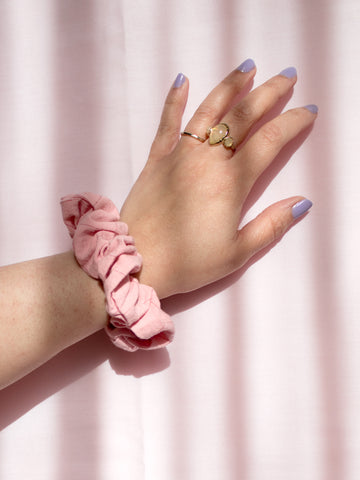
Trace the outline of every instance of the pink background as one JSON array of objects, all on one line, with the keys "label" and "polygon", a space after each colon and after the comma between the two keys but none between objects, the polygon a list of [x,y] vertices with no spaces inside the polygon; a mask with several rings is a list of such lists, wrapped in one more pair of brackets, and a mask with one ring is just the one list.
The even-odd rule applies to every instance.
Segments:
[{"label": "pink background", "polygon": [[177,330],[175,341],[167,350],[129,354],[113,348],[102,331],[62,353],[40,369],[0,393],[0,480],[31,479],[231,480],[358,480],[360,469],[360,393],[358,373],[360,363],[358,217],[360,199],[358,146],[360,5],[356,0],[244,0],[240,1],[190,0],[75,0],[0,0],[0,264],[6,264],[64,251],[70,246],[57,203],[61,195],[89,190],[105,194],[120,206],[146,159],[166,94],[179,70],[188,76],[192,86],[184,123],[211,88],[247,57],[255,58],[258,68],[255,86],[290,65],[298,68],[299,81],[288,106],[318,103],[321,115],[310,136],[304,135],[285,150],[257,185],[246,218],[251,218],[271,202],[300,193],[314,201],[312,212],[265,256],[220,283],[164,302],[165,309],[173,315]]}]

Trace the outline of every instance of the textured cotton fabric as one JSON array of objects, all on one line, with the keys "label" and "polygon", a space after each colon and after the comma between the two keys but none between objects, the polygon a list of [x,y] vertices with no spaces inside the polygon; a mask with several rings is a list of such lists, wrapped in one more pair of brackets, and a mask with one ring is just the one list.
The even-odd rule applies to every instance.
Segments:
[{"label": "textured cotton fabric", "polygon": [[142,349],[154,349],[164,347],[170,343],[174,334],[174,326],[168,314],[161,310],[160,302],[155,291],[152,287],[140,283],[133,275],[139,272],[142,266],[142,259],[135,246],[134,238],[129,235],[127,224],[121,221],[118,209],[110,199],[98,194],[86,192],[81,194],[71,194],[61,198],[61,207],[64,222],[72,239],[74,255],[82,269],[91,277],[101,281],[105,296],[106,308],[109,318],[105,330],[114,345],[127,351],[132,352]]},{"label": "textured cotton fabric", "polygon": [[358,0],[205,0],[36,0],[0,0],[0,264],[6,264],[61,252],[72,248],[57,205],[60,197],[70,192],[99,191],[120,207],[145,162],[160,117],[163,101],[179,71],[190,79],[190,94],[182,128],[205,95],[225,76],[250,56],[258,65],[254,87],[291,65],[298,69],[298,82],[286,108],[316,103],[320,111],[315,126],[286,148],[261,178],[252,194],[243,224],[276,200],[300,194],[315,203],[308,215],[293,227],[275,247],[229,278],[194,293],[170,299],[162,304],[176,324],[176,339],[168,348],[155,351],[128,353],[113,347],[103,331],[75,345],[24,379],[0,392],[0,479],[68,480],[358,480],[360,469],[360,432],[359,219],[360,192],[359,183],[359,6]]}]

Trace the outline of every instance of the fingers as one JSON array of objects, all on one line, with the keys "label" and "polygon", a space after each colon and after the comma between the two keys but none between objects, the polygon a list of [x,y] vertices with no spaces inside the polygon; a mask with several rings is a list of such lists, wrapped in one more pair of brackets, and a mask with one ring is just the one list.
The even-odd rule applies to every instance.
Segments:
[{"label": "fingers", "polygon": [[233,161],[237,162],[242,175],[245,174],[250,184],[254,183],[257,179],[271,163],[284,146],[296,137],[316,120],[317,112],[317,107],[314,105],[307,106],[290,110],[280,115],[260,128],[233,157]]},{"label": "fingers", "polygon": [[218,124],[222,118],[230,107],[236,96],[242,91],[255,75],[256,71],[256,67],[253,60],[249,59],[244,62],[235,70],[228,75],[218,86],[214,88],[204,101],[203,101],[186,127],[185,130],[198,135],[204,137],[208,127]]},{"label": "fingers", "polygon": [[180,134],[182,117],[186,104],[188,95],[189,83],[186,77],[181,73],[179,73],[176,78],[169,92],[165,102],[158,130],[153,143],[150,156],[153,158],[159,158],[170,153],[175,147],[178,142]]},{"label": "fingers", "polygon": [[[251,128],[283,98],[292,90],[297,80],[297,73],[294,67],[287,68],[248,94],[236,105],[229,109],[234,99],[256,73],[256,68],[253,62],[249,60],[246,68],[250,71],[244,72],[234,71],[227,77],[214,89],[200,106],[184,130],[204,138],[208,126],[214,126],[218,123],[223,122],[229,125],[231,136],[236,146],[240,145],[248,135]],[[220,154],[218,158],[231,158],[234,150],[215,147],[213,153]],[[188,137],[186,141],[196,143]],[[204,144],[208,147],[208,141]]]},{"label": "fingers", "polygon": [[274,204],[266,209],[257,217],[244,226],[239,232],[235,247],[235,257],[239,267],[241,266],[257,253],[281,238],[284,234],[297,220],[305,215],[312,206],[312,202],[302,197],[293,197]]},{"label": "fingers", "polygon": [[282,98],[291,91],[297,80],[297,73],[295,68],[290,67],[280,73],[255,89],[230,110],[221,121],[229,125],[231,130],[231,135],[234,140],[235,145],[239,145],[247,136],[252,126],[274,107],[279,101]]}]

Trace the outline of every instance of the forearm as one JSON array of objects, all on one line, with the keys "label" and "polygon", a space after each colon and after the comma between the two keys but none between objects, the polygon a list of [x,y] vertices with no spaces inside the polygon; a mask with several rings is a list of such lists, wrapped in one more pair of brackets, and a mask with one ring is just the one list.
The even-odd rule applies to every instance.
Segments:
[{"label": "forearm", "polygon": [[[77,232],[78,260],[93,276],[106,277],[107,292],[116,293],[119,301],[110,295],[111,328],[108,332],[116,345],[131,351],[141,348],[158,348],[172,341],[173,325],[167,314],[160,309],[153,288],[160,298],[197,289],[222,278],[241,267],[259,252],[278,240],[312,206],[312,202],[298,195],[273,204],[239,230],[239,222],[245,212],[248,196],[258,179],[286,145],[311,126],[317,116],[317,107],[313,105],[292,109],[272,119],[249,135],[268,112],[275,111],[280,100],[286,98],[295,86],[298,77],[294,68],[286,69],[247,95],[237,105],[233,105],[239,93],[246,89],[256,73],[254,61],[247,60],[229,75],[209,94],[185,128],[188,134],[180,139],[182,114],[186,104],[189,82],[183,75],[174,84],[165,103],[162,119],[146,165],[121,209],[120,218],[118,209],[95,193],[62,198],[62,205],[65,222],[72,237]],[[71,253],[59,255],[0,269],[0,388],[29,372],[62,350],[105,326],[107,319],[104,294],[101,285],[81,270]],[[197,135],[205,131],[210,124],[214,130],[226,126],[227,133],[216,146]],[[138,279],[144,285],[140,288],[135,278],[131,284],[124,283],[124,276],[138,272]],[[123,266],[114,266],[115,257],[126,254]],[[88,256],[101,251],[101,256],[87,266]],[[237,148],[226,148],[225,139],[235,140]],[[113,259],[107,248],[114,238],[112,246],[117,252]],[[77,231],[80,217],[88,215],[81,229]],[[98,235],[105,223],[106,234]],[[230,126],[233,137],[228,136]],[[142,260],[135,254],[141,252]]]},{"label": "forearm", "polygon": [[20,378],[36,368],[64,349],[104,327],[107,321],[105,306],[105,297],[100,283],[84,273],[78,265],[71,251],[62,254],[0,268],[0,336],[1,340],[0,359],[0,389]]}]

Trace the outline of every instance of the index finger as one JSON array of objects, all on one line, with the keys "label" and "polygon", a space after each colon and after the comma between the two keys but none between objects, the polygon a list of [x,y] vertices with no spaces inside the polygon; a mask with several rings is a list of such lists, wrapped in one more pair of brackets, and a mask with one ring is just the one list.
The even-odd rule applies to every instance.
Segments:
[{"label": "index finger", "polygon": [[229,109],[236,96],[244,89],[256,74],[256,67],[253,59],[248,59],[227,76],[218,86],[214,88],[200,105],[184,130],[198,135],[204,138],[207,128],[211,125],[217,124]]}]

